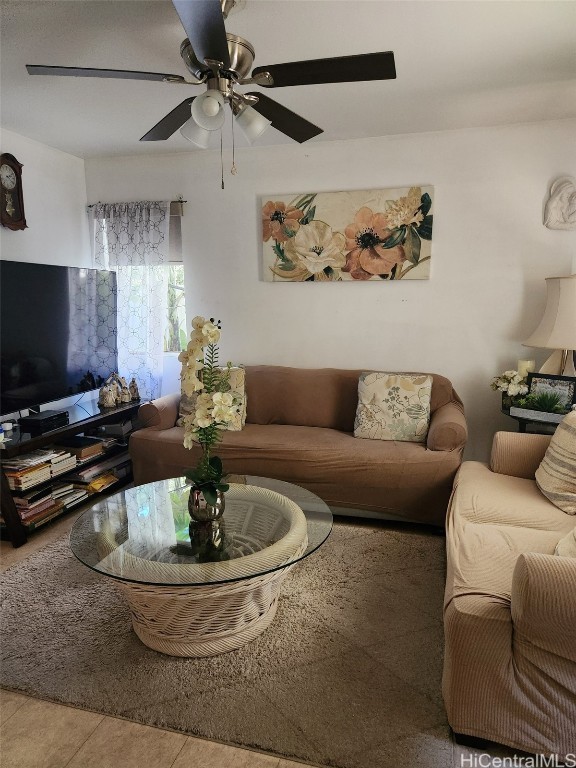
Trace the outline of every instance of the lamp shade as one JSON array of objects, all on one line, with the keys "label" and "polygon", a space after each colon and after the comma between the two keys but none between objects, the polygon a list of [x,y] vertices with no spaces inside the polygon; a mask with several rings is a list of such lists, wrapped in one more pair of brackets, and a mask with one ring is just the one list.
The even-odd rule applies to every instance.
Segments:
[{"label": "lamp shade", "polygon": [[192,116],[181,128],[180,131],[181,135],[189,141],[200,148],[205,149],[208,147],[211,133],[198,125]]},{"label": "lamp shade", "polygon": [[247,106],[239,113],[235,119],[237,124],[241,129],[247,140],[251,143],[264,133],[264,132],[272,123],[253,108],[254,107]]},{"label": "lamp shade", "polygon": [[220,129],[223,125],[225,120],[224,106],[225,102],[224,98],[220,92],[215,90],[211,89],[196,97],[192,103],[191,110],[192,117],[199,126],[208,131],[212,131]]},{"label": "lamp shade", "polygon": [[543,317],[535,331],[523,342],[523,346],[567,350],[576,350],[576,274],[565,277],[558,277],[546,278],[547,292],[546,306]]}]

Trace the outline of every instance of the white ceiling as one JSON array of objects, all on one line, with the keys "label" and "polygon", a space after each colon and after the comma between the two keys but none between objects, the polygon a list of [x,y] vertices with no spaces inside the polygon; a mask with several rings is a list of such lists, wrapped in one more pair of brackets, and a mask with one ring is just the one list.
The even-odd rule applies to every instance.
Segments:
[{"label": "white ceiling", "polygon": [[[256,48],[255,66],[292,61],[391,50],[395,53],[397,80],[266,89],[265,93],[325,130],[309,143],[324,141],[576,117],[576,1],[557,0],[242,0],[241,7],[228,16],[226,30],[248,39]],[[33,64],[140,70],[187,75],[178,51],[185,34],[170,0],[1,0],[0,5],[1,122],[4,128],[80,157],[186,151],[196,149],[177,133],[165,142],[139,142],[139,138],[187,96],[200,94],[204,87],[124,80],[29,76],[24,65]],[[273,145],[292,143],[282,133],[270,128],[256,144]],[[244,138],[236,131],[236,145],[245,146]],[[229,144],[230,120],[225,127],[225,144]],[[253,85],[239,90],[261,90]]]}]

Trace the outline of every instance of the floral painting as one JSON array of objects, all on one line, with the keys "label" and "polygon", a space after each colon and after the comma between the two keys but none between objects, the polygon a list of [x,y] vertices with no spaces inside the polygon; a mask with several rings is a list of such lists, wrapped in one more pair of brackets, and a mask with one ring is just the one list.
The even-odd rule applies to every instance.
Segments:
[{"label": "floral painting", "polygon": [[262,199],[263,278],[267,281],[277,282],[429,279],[433,220],[433,186],[344,192],[326,192],[295,195],[279,195]]}]

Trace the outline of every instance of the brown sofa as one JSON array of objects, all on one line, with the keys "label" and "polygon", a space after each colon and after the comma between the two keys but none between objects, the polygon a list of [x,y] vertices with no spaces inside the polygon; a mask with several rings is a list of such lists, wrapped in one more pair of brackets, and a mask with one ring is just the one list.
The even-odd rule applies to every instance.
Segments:
[{"label": "brown sofa", "polygon": [[549,436],[502,432],[495,434],[490,465],[471,461],[464,462],[458,472],[447,518],[447,577],[444,612],[445,646],[443,692],[449,723],[456,733],[497,742],[532,753],[559,754],[562,759],[576,752],[576,559],[553,554],[560,538],[573,535],[576,519],[555,506],[538,489],[534,477],[550,440]]},{"label": "brown sofa", "polygon": [[[226,472],[271,477],[300,485],[317,494],[338,513],[364,516],[398,518],[443,526],[454,476],[461,463],[467,430],[462,403],[448,379],[434,373],[431,400],[431,420],[426,443],[388,441],[353,438],[360,370],[304,369],[274,366],[246,366],[247,415],[245,428],[237,432],[226,432],[215,452],[222,458]],[[143,426],[129,439],[135,484],[178,476],[198,462],[199,450],[183,448],[183,429],[177,426],[179,395],[174,394],[141,405],[139,419]]]}]

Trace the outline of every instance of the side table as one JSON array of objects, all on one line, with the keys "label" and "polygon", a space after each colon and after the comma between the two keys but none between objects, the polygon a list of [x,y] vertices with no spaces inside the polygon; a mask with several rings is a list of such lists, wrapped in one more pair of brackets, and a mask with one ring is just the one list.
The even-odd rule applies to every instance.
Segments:
[{"label": "side table", "polygon": [[[523,418],[512,414],[507,410],[501,408],[501,412],[516,421],[518,425],[518,432],[523,433],[529,432],[535,434],[546,434],[550,435],[554,434],[555,430],[558,425],[558,422]],[[530,429],[526,428],[530,425]]]}]

